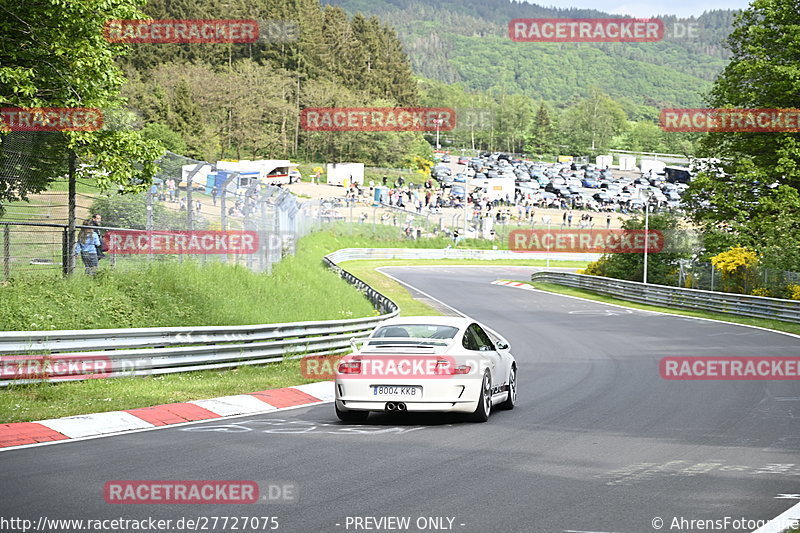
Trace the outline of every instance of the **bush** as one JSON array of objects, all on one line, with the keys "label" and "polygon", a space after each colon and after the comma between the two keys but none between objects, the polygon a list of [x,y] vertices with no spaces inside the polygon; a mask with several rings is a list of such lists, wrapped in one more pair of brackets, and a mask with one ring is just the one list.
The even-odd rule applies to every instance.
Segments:
[{"label": "bush", "polygon": [[792,285],[787,286],[788,297],[793,300],[800,300],[800,285],[796,284],[792,284]]},{"label": "bush", "polygon": [[754,268],[759,263],[759,257],[757,253],[744,247],[739,246],[735,246],[726,251],[722,252],[711,258],[711,261],[714,267],[722,272],[723,281],[723,285],[726,292],[732,292],[742,294],[747,294],[749,287],[757,286],[756,275]]},{"label": "bush", "polygon": [[605,268],[608,261],[607,257],[604,256],[594,262],[589,263],[586,268],[578,273],[589,275],[596,276],[605,276]]}]

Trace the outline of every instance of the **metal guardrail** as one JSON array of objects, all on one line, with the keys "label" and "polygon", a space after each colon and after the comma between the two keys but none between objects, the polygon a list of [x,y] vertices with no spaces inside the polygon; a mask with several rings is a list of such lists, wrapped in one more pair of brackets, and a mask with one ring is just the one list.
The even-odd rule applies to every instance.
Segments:
[{"label": "metal guardrail", "polygon": [[773,319],[796,323],[800,323],[800,301],[718,292],[695,289],[689,289],[621,280],[596,276],[548,271],[532,273],[532,281],[552,283],[583,289],[640,303],[687,309],[700,310],[742,316]]},{"label": "metal guardrail", "polygon": [[147,328],[122,329],[0,332],[0,386],[45,381],[67,381],[101,377],[114,377],[162,374],[277,362],[285,358],[342,353],[350,349],[350,339],[364,337],[379,323],[398,314],[400,310],[395,303],[356,277],[336,265],[336,261],[326,257],[323,262],[364,293],[381,315],[357,319],[236,326]]}]

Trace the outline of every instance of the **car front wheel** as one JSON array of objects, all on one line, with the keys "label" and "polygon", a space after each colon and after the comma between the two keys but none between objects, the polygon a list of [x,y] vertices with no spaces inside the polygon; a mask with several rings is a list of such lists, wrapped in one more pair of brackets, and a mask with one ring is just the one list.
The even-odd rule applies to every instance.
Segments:
[{"label": "car front wheel", "polygon": [[514,409],[516,403],[517,391],[517,384],[516,380],[517,376],[516,367],[512,367],[509,377],[508,386],[509,386],[508,397],[499,407],[503,409],[510,410]]}]

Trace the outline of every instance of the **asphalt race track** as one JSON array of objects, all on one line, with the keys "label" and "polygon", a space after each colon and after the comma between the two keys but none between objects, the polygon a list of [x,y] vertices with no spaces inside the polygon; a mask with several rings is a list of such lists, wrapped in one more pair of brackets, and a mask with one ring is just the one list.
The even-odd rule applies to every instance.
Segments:
[{"label": "asphalt race track", "polygon": [[[465,423],[455,416],[373,415],[367,425],[346,426],[337,421],[332,404],[0,453],[1,515],[37,519],[160,518],[246,516],[278,516],[279,532],[385,531],[538,532],[589,532],[648,533],[663,519],[662,531],[696,531],[672,527],[674,519],[770,520],[800,502],[800,392],[797,381],[667,381],[660,378],[658,363],[663,356],[797,356],[800,352],[800,339],[763,330],[618,308],[571,298],[489,284],[498,278],[527,279],[531,268],[394,267],[386,271],[507,336],[520,367],[518,405],[514,411],[494,412],[487,424]],[[112,505],[105,502],[101,489],[108,480],[166,480],[241,480],[296,485],[299,496],[297,502],[242,505]],[[376,522],[355,522],[354,517],[410,517],[409,529],[376,528]],[[753,531],[729,527],[721,531]]]}]

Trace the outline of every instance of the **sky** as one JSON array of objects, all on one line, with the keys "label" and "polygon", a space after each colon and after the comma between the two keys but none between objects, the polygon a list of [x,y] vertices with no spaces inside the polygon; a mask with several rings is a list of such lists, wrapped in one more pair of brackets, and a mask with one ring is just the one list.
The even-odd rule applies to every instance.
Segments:
[{"label": "sky", "polygon": [[580,8],[591,8],[614,14],[627,15],[638,17],[649,17],[657,15],[674,15],[681,17],[699,16],[705,11],[717,9],[743,9],[749,5],[750,0],[654,0],[650,1],[602,0],[527,0],[533,3],[545,6],[553,6],[561,8],[575,7]]}]

